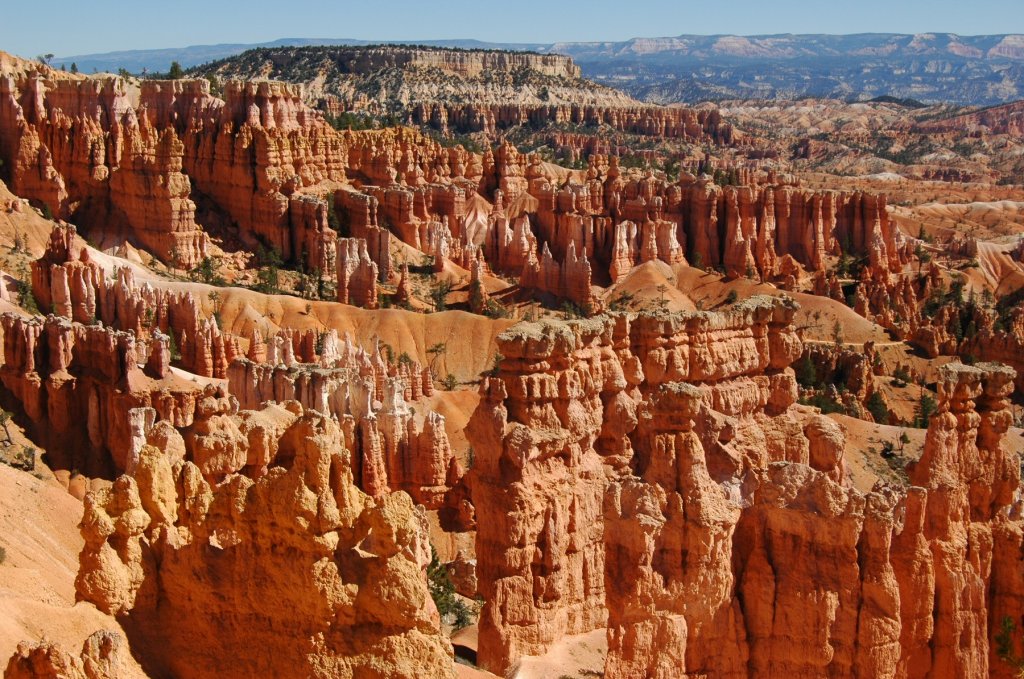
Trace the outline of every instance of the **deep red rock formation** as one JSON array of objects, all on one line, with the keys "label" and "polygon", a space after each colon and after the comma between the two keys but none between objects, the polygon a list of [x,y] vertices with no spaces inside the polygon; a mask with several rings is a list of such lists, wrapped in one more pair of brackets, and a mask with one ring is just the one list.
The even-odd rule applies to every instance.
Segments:
[{"label": "deep red rock formation", "polygon": [[12,313],[0,315],[4,336],[4,363],[0,371],[0,380],[18,401],[38,440],[46,447],[56,468],[77,469],[90,476],[101,476],[126,469],[130,464],[133,438],[130,411],[140,408],[153,408],[155,417],[180,427],[188,425],[193,418],[198,387],[193,383],[171,376],[155,379],[148,378],[139,366],[139,344],[132,334],[97,326],[85,326],[57,317],[27,319]]},{"label": "deep red rock formation", "polygon": [[101,267],[90,259],[89,251],[75,236],[75,227],[54,227],[47,250],[40,259],[32,263],[33,294],[40,308],[83,324],[90,324],[100,320],[107,326],[130,332],[141,342],[149,341],[156,331],[173,336],[180,355],[178,362],[185,369],[197,375],[224,378],[229,361],[242,354],[240,338],[220,331],[215,318],[202,316],[199,303],[192,292],[180,292],[145,284],[137,285],[131,267],[118,268],[115,280],[109,280]]}]

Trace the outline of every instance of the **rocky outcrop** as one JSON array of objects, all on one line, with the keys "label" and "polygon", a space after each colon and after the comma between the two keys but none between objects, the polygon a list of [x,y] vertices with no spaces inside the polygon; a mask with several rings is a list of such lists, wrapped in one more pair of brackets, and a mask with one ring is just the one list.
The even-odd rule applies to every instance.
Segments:
[{"label": "rocky outcrop", "polygon": [[145,676],[132,659],[126,641],[119,633],[108,631],[98,631],[87,638],[79,656],[74,656],[55,643],[43,641],[33,645],[27,642],[21,643],[9,662],[3,676],[7,679],[46,679],[58,677],[62,679],[119,679],[140,678]]},{"label": "rocky outcrop", "polygon": [[209,238],[197,223],[193,189],[202,192],[247,233],[259,237],[279,251],[286,260],[300,261],[310,270],[332,271],[333,231],[327,226],[324,205],[295,194],[307,187],[344,179],[345,152],[341,137],[302,103],[297,91],[281,83],[226,83],[223,101],[211,96],[207,80],[143,81],[137,85],[122,78],[60,79],[46,73],[4,77],[0,87],[0,125],[6,140],[0,151],[10,174],[12,191],[46,205],[56,216],[74,216],[76,222],[88,227],[123,226],[137,243],[176,267],[192,268],[211,252]]},{"label": "rocky outcrop", "polygon": [[498,350],[504,357],[497,377],[486,378],[481,387],[481,402],[466,430],[476,453],[471,482],[477,522],[477,575],[480,592],[485,601],[479,624],[479,661],[483,667],[500,674],[524,654],[540,654],[562,636],[590,631],[605,625],[601,504],[605,484],[602,459],[593,447],[602,429],[602,391],[617,392],[629,387],[620,360],[611,347],[614,326],[610,319],[570,324],[520,325],[498,337]]},{"label": "rocky outcrop", "polygon": [[[777,462],[752,472],[750,496],[730,497],[730,486],[711,482],[700,440],[690,432],[703,418],[698,390],[684,384],[662,393],[659,399],[670,403],[657,436],[656,465],[645,468],[640,479],[624,479],[605,497],[609,623],[609,677],[665,676],[907,676],[926,677],[1006,675],[1007,666],[988,665],[996,630],[988,624],[986,610],[1018,612],[1019,578],[1008,578],[997,588],[993,572],[1004,578],[1020,559],[997,566],[993,554],[1012,549],[1020,520],[1007,513],[1019,483],[1019,466],[1004,442],[1013,370],[988,364],[975,367],[953,365],[942,368],[939,386],[940,407],[929,428],[924,455],[909,471],[913,487],[904,494],[881,486],[866,495],[844,487],[826,472],[831,463],[812,455],[812,465]],[[842,453],[842,433],[827,445]]]},{"label": "rocky outcrop", "polygon": [[69,216],[73,205],[79,206],[76,213],[91,220],[119,223],[131,229],[139,243],[163,258],[176,260],[179,266],[192,266],[206,256],[209,239],[195,223],[195,205],[191,199],[191,181],[183,172],[185,147],[177,131],[149,120],[126,81],[118,77],[101,80],[55,78],[47,74],[34,73],[0,78],[0,125],[7,140],[1,149],[14,192],[43,204],[56,216]]},{"label": "rocky outcrop", "polygon": [[81,530],[85,540],[76,587],[80,598],[123,620],[134,645],[148,649],[147,660],[155,672],[185,677],[273,674],[314,676],[453,677],[451,647],[439,630],[439,617],[428,592],[425,569],[431,559],[425,519],[402,492],[372,498],[353,486],[351,461],[341,427],[328,418],[309,411],[295,418],[277,438],[277,454],[268,472],[257,479],[233,473],[213,488],[191,460],[172,465],[157,448],[144,447],[135,476],[122,476],[109,488],[88,495]]},{"label": "rocky outcrop", "polygon": [[[880,485],[867,494],[850,487],[844,459],[845,433],[836,422],[796,403],[797,388],[791,366],[804,349],[793,328],[795,306],[783,300],[757,297],[723,312],[605,317],[586,322],[521,325],[499,337],[500,367],[481,387],[482,401],[467,430],[477,461],[468,478],[476,511],[478,585],[486,601],[480,620],[480,663],[503,672],[523,655],[543,653],[557,637],[606,626],[610,645],[605,672],[610,677],[749,676],[985,676],[995,668],[991,610],[1019,616],[1022,586],[1013,545],[1020,545],[1019,513],[1013,508],[1021,470],[1005,438],[1011,419],[1007,401],[1015,372],[993,364],[942,367],[938,414],[932,417],[923,458],[908,471],[914,488],[903,490]],[[603,585],[593,582],[594,568],[603,570]]]},{"label": "rocky outcrop", "polygon": [[[477,575],[485,602],[480,621],[480,661],[493,671],[503,671],[523,655],[543,653],[559,636],[598,629],[612,613],[606,608],[604,572],[609,548],[605,543],[604,510],[608,485],[636,465],[664,469],[661,456],[639,457],[633,452],[649,443],[649,422],[662,421],[653,412],[657,398],[644,394],[659,393],[684,379],[703,385],[691,388],[697,400],[719,410],[705,434],[715,442],[720,467],[767,464],[754,453],[780,460],[802,453],[807,464],[811,445],[787,443],[785,423],[773,424],[767,412],[783,411],[795,401],[795,384],[784,370],[801,351],[792,327],[794,304],[760,297],[727,313],[669,314],[631,319],[625,316],[604,317],[584,322],[519,325],[498,337],[498,349],[503,357],[497,376],[487,379],[481,387],[482,401],[466,429],[477,458],[469,479],[477,520]],[[664,416],[673,421],[682,416],[666,405]]]},{"label": "rocky outcrop", "polygon": [[[366,492],[375,495],[393,490],[405,490],[419,503],[436,510],[443,504],[446,494],[464,474],[455,460],[444,425],[445,417],[418,404],[421,398],[434,393],[430,372],[415,362],[390,362],[382,355],[380,347],[370,353],[354,345],[349,336],[340,341],[334,331],[321,338],[319,355],[311,355],[307,364],[297,361],[290,335],[283,332],[271,341],[267,360],[261,363],[243,359],[236,360],[228,369],[228,388],[244,409],[254,409],[267,402],[299,402],[305,409],[319,412],[340,422],[352,457],[354,482]],[[250,463],[235,464],[237,470]]]},{"label": "rocky outcrop", "polygon": [[523,269],[520,284],[539,293],[548,293],[558,298],[567,299],[589,314],[600,311],[600,303],[591,286],[591,267],[584,250],[577,258],[574,245],[570,244],[563,264],[556,262],[546,244],[539,260],[531,254]]},{"label": "rocky outcrop", "polygon": [[108,278],[102,267],[91,259],[88,249],[77,238],[74,226],[56,226],[52,232],[47,249],[41,258],[32,263],[32,291],[40,308],[82,324],[102,323],[107,326],[132,333],[141,342],[153,342],[157,332],[172,338],[179,355],[176,361],[188,371],[201,376],[225,378],[228,363],[242,354],[240,338],[220,330],[215,317],[206,317],[201,312],[201,305],[192,292],[171,290],[146,283],[137,285],[132,267],[117,268],[114,279]]},{"label": "rocky outcrop", "polygon": [[[392,281],[391,235],[433,257],[439,269],[447,259],[468,269],[480,250],[490,270],[544,280],[567,275],[545,264],[545,247],[572,278],[539,288],[583,306],[589,296],[568,256],[570,244],[591,269],[592,282],[603,286],[620,278],[633,266],[655,260],[720,268],[728,275],[794,282],[794,264],[816,271],[842,252],[868,256],[873,277],[896,271],[913,256],[908,241],[889,222],[884,197],[867,194],[804,190],[774,176],[776,183],[723,187],[685,172],[677,183],[620,167],[615,156],[593,154],[586,171],[569,173],[517,152],[507,141],[480,154],[444,146],[415,131],[403,128],[339,134],[303,103],[301,89],[278,82],[227,82],[223,100],[210,96],[207,81],[143,81],[138,92],[119,79],[63,80],[25,75],[7,78],[6,113],[0,110],[0,125],[17,131],[4,157],[18,178],[45,178],[19,190],[61,214],[76,205],[75,219],[86,226],[123,221],[133,236],[159,256],[189,268],[208,254],[206,235],[195,225],[194,193],[201,193],[219,215],[211,223],[236,223],[247,243],[257,239],[320,276],[365,277],[365,258],[377,265],[377,282]],[[624,106],[548,105],[529,111],[498,104],[499,112],[465,114],[486,128],[533,123],[537,115],[561,122],[608,125],[632,133],[699,140],[730,136],[716,111]],[[450,115],[418,107],[434,123],[447,127]],[[373,306],[361,281],[355,304]],[[365,241],[364,249],[334,238],[338,233]],[[754,182],[752,174],[736,171],[738,180]]]},{"label": "rocky outcrop", "polygon": [[614,105],[589,104],[533,105],[476,103],[459,105],[441,102],[428,102],[417,105],[411,112],[412,121],[418,124],[432,126],[446,132],[451,131],[463,133],[481,132],[494,137],[507,129],[522,125],[542,126],[546,124],[568,123],[583,126],[607,126],[619,132],[660,138],[710,142],[721,145],[729,145],[739,140],[742,135],[722,119],[718,111],[655,107],[636,104],[628,100]]},{"label": "rocky outcrop", "polygon": [[130,467],[134,423],[129,413],[138,408],[153,408],[154,417],[180,427],[192,423],[198,389],[197,384],[170,376],[155,380],[145,375],[139,364],[140,345],[132,334],[97,326],[85,326],[55,316],[27,319],[12,313],[0,315],[4,341],[4,363],[0,370],[0,381],[14,397],[30,425],[34,439],[44,445],[54,468],[75,469],[90,476],[107,476]]},{"label": "rocky outcrop", "polygon": [[[538,279],[562,278],[555,266],[544,266],[548,250],[554,263],[568,261],[570,246],[579,260],[586,259],[596,284],[613,283],[638,264],[658,260],[673,266],[688,261],[703,267],[721,268],[730,277],[747,276],[795,287],[801,268],[824,271],[831,256],[856,255],[868,258],[871,281],[883,281],[913,258],[911,242],[889,223],[884,197],[870,194],[804,190],[776,178],[777,185],[717,186],[705,175],[699,179],[685,173],[678,184],[620,168],[616,157],[592,156],[585,176],[557,177],[535,156],[523,156],[507,143],[483,155],[477,186],[468,185],[470,166],[463,165],[463,176],[452,173],[443,153],[430,148],[412,152],[411,140],[381,137],[359,164],[401,168],[420,166],[428,169],[418,174],[407,169],[391,171],[379,187],[365,186],[366,200],[346,197],[343,203],[353,224],[385,218],[399,239],[432,255],[436,264],[448,259],[468,268],[473,261],[466,256],[478,245],[490,269],[522,277],[526,284],[580,304],[586,295],[566,289],[563,281],[538,285]],[[438,161],[445,170],[437,173]]]},{"label": "rocky outcrop", "polygon": [[290,242],[278,244],[277,249],[310,270],[312,276],[317,279],[330,278],[336,267],[337,245],[337,233],[329,227],[327,202],[313,196],[301,195],[290,197],[288,210],[289,224],[286,233],[290,238]]},{"label": "rocky outcrop", "polygon": [[338,238],[337,243],[337,301],[374,310],[378,307],[378,293],[377,289],[378,273],[377,264],[371,259],[364,239],[350,238]]}]

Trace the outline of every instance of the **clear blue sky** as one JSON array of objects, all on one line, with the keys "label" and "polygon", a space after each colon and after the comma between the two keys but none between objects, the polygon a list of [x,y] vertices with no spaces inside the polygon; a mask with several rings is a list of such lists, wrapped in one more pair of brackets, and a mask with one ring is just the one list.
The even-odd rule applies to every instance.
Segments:
[{"label": "clear blue sky", "polygon": [[592,0],[586,3],[575,0],[450,0],[396,0],[326,1],[250,0],[244,3],[188,0],[117,2],[106,0],[40,0],[24,2],[13,1],[0,10],[0,49],[29,57],[44,53],[65,55],[218,43],[254,43],[286,37],[398,40],[472,38],[496,42],[539,42],[607,40],[678,35],[731,33],[745,35],[770,33],[953,32],[961,34],[1024,33],[1024,0],[700,0]]}]

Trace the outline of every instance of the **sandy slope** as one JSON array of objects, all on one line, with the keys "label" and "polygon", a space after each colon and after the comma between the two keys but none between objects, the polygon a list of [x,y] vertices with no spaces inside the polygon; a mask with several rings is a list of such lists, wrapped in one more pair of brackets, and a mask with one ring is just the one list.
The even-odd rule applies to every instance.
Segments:
[{"label": "sandy slope", "polygon": [[[4,666],[21,640],[37,641],[44,638],[62,645],[68,652],[79,653],[86,638],[97,630],[114,630],[124,634],[116,620],[100,612],[91,604],[75,602],[74,580],[78,569],[78,554],[83,545],[77,526],[82,514],[82,505],[55,482],[44,482],[27,473],[0,464],[0,545],[7,554],[0,568],[0,666]],[[143,677],[142,671],[136,665],[137,677]]]},{"label": "sandy slope", "polygon": [[[901,471],[907,462],[919,458],[923,449],[926,430],[874,424],[844,415],[832,414],[830,417],[840,423],[845,430],[847,443],[845,457],[853,486],[863,492],[869,492],[877,480],[902,483],[904,478]],[[884,442],[891,441],[898,451],[900,444],[900,436],[905,433],[910,440],[891,462],[882,457],[881,453]]]},{"label": "sandy slope", "polygon": [[567,676],[574,677],[603,677],[605,657],[607,653],[607,637],[606,630],[602,628],[585,634],[566,636],[555,643],[547,653],[542,656],[523,656],[514,679],[560,679]]},{"label": "sandy slope", "polygon": [[931,202],[910,207],[891,207],[893,220],[909,235],[917,236],[923,224],[927,233],[934,235],[955,232],[986,240],[1014,238],[1024,232],[1024,202],[1007,200],[961,203],[939,203]]}]

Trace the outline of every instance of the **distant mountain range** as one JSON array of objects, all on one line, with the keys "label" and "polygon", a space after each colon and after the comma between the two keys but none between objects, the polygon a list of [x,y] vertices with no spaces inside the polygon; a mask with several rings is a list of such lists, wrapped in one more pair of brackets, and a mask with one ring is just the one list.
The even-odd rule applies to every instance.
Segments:
[{"label": "distant mountain range", "polygon": [[[855,100],[886,96],[969,105],[991,105],[1024,98],[1024,35],[960,36],[953,34],[860,34],[856,35],[684,36],[664,38],[640,38],[619,42],[533,44],[489,43],[473,40],[414,41],[422,45],[468,49],[492,49],[566,54],[578,63],[585,77],[623,90],[640,99],[661,103],[732,99],[796,99],[810,96]],[[227,44],[61,57],[52,63],[69,67],[74,61],[82,72],[128,70],[134,73],[166,71],[173,60],[186,68],[237,54],[254,47],[322,45],[366,45],[383,43],[351,39],[284,39],[253,45]]]}]

